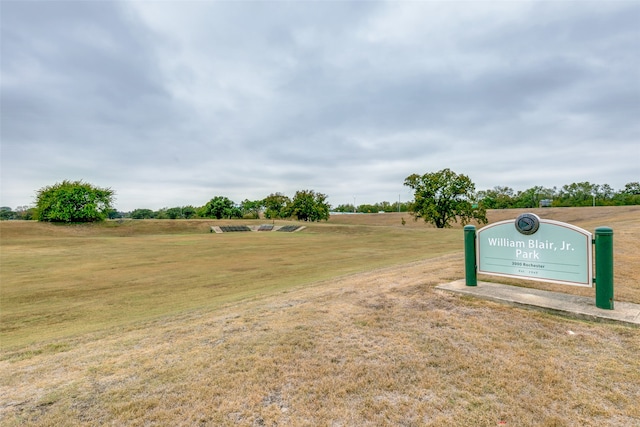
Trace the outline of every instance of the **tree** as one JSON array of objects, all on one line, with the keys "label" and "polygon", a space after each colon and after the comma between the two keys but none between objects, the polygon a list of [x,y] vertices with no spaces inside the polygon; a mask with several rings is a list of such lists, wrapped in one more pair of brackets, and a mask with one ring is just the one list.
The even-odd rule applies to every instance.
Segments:
[{"label": "tree", "polygon": [[356,207],[352,204],[341,204],[332,210],[335,212],[346,213],[352,213],[356,212]]},{"label": "tree", "polygon": [[130,213],[130,217],[133,219],[150,219],[155,217],[155,213],[153,210],[149,209],[141,208],[143,209],[136,209]]},{"label": "tree", "polygon": [[559,194],[559,206],[590,206],[594,204],[596,195],[598,194],[600,186],[596,184],[593,184],[587,181],[587,182],[574,183],[563,186]]},{"label": "tree", "polygon": [[107,214],[108,219],[119,219],[124,217],[124,215],[123,213],[118,211],[115,209],[110,209]]},{"label": "tree", "polygon": [[508,187],[495,186],[492,190],[478,191],[478,197],[485,209],[504,209],[513,207],[514,190],[512,188]]},{"label": "tree", "polygon": [[168,219],[179,219],[183,218],[183,209],[180,207],[173,207],[165,210],[165,214]]},{"label": "tree", "polygon": [[640,204],[640,182],[631,182],[626,184],[625,183],[625,188],[619,192],[615,194],[614,199],[617,204],[628,205],[636,205]]},{"label": "tree", "polygon": [[242,216],[240,211],[231,200],[226,197],[221,196],[217,196],[213,198],[202,208],[200,216],[204,217],[220,219],[225,218],[237,218]]},{"label": "tree", "polygon": [[271,194],[262,201],[262,204],[265,209],[264,215],[268,219],[286,218],[286,214],[285,209],[287,205],[291,203],[290,198],[286,196],[281,193],[274,193],[276,194]]},{"label": "tree", "polygon": [[357,212],[364,213],[377,213],[382,210],[379,206],[378,204],[373,205],[369,204],[360,204],[357,208]]},{"label": "tree", "polygon": [[622,193],[632,195],[640,195],[640,182],[630,182],[626,184],[625,183],[625,188],[620,192]]},{"label": "tree", "polygon": [[519,191],[517,195],[513,199],[513,203],[511,207],[518,208],[536,208],[540,206],[540,201],[545,199],[550,200],[554,199],[555,189],[550,189],[539,186],[535,186],[523,191]]},{"label": "tree", "polygon": [[414,190],[414,200],[411,205],[411,213],[415,220],[422,218],[427,222],[434,224],[438,228],[450,227],[452,221],[457,222],[459,217],[461,222],[464,225],[475,219],[482,223],[487,223],[486,212],[484,207],[475,203],[475,185],[468,176],[461,174],[459,175],[449,169],[444,169],[438,172],[421,175],[413,174],[406,178],[404,184]]},{"label": "tree", "polygon": [[191,205],[187,205],[182,208],[182,214],[185,219],[188,219],[196,217],[197,212],[195,208]]},{"label": "tree", "polygon": [[260,212],[263,206],[263,201],[261,200],[251,201],[246,199],[241,203],[240,207],[242,214],[243,218],[252,219],[258,219],[260,215]]},{"label": "tree", "polygon": [[34,207],[30,207],[26,205],[21,205],[23,206],[17,206],[14,212],[15,216],[14,220],[15,219],[24,220],[34,220],[35,218],[35,209]]},{"label": "tree", "polygon": [[602,205],[612,205],[615,195],[615,191],[610,185],[605,183],[606,184],[601,185],[598,193],[596,198],[600,199]]},{"label": "tree", "polygon": [[8,220],[15,219],[16,215],[12,210],[10,207],[0,207],[0,220]]},{"label": "tree", "polygon": [[327,196],[321,193],[317,193],[313,190],[303,190],[301,191],[297,191],[292,201],[285,208],[288,217],[295,217],[299,220],[304,221],[312,221],[312,222],[329,219],[330,205],[326,202]]},{"label": "tree", "polygon": [[103,221],[108,215],[112,207],[114,191],[108,188],[101,188],[79,181],[65,181],[41,188],[37,193],[36,212],[36,219],[41,221],[75,223],[80,222],[90,222]]}]

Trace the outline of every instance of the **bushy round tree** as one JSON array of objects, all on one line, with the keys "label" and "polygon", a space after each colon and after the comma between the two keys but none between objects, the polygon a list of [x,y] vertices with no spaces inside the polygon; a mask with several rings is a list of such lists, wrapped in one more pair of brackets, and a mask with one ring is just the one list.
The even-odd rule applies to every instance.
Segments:
[{"label": "bushy round tree", "polygon": [[205,206],[201,208],[200,216],[207,218],[214,218],[218,219],[227,218],[238,218],[242,216],[240,209],[228,198],[223,196],[216,196],[209,201]]},{"label": "bushy round tree", "polygon": [[107,218],[112,206],[114,195],[114,191],[108,188],[100,188],[81,181],[65,181],[44,187],[37,191],[36,214],[36,219],[40,221],[74,223],[102,221]]},{"label": "bushy round tree", "polygon": [[457,174],[449,169],[444,169],[437,172],[422,175],[414,174],[406,178],[404,185],[414,190],[414,200],[411,204],[411,213],[415,219],[421,218],[439,228],[450,227],[452,221],[460,220],[463,226],[474,219],[481,223],[487,223],[486,212],[484,207],[475,203],[475,185],[467,175]]},{"label": "bushy round tree", "polygon": [[269,195],[269,196],[262,200],[262,204],[265,209],[264,214],[266,219],[273,219],[284,218],[286,217],[286,213],[285,209],[287,205],[291,203],[290,198],[281,193],[273,193]]},{"label": "bushy round tree", "polygon": [[299,220],[304,221],[313,221],[328,220],[330,216],[330,206],[326,201],[328,196],[321,193],[317,193],[313,190],[300,190],[302,191],[297,191],[293,199],[285,208],[287,215],[285,216],[295,217]]}]

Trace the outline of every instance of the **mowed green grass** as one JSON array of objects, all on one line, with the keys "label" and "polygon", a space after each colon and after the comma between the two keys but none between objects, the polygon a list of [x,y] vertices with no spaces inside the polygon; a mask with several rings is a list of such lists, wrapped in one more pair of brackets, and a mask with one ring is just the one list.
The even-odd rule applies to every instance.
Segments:
[{"label": "mowed green grass", "polygon": [[[397,226],[357,225],[325,223],[308,225],[303,231],[294,233],[264,232],[211,234],[208,230],[213,221],[125,221],[86,226],[60,226],[30,222],[2,222],[0,259],[2,290],[2,316],[0,342],[5,349],[41,341],[106,329],[196,309],[209,308],[326,279],[463,250],[459,229],[439,230],[418,224],[403,228],[397,218]],[[261,223],[244,221],[247,225]]]}]

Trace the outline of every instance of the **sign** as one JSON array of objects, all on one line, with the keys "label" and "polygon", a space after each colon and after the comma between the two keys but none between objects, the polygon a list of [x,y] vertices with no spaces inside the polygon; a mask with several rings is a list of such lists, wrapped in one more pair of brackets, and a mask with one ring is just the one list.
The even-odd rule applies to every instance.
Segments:
[{"label": "sign", "polygon": [[519,216],[517,219],[498,222],[482,228],[477,232],[477,257],[478,273],[589,287],[593,286],[592,269],[592,233],[570,224],[550,220],[540,219],[537,215],[528,213]]}]

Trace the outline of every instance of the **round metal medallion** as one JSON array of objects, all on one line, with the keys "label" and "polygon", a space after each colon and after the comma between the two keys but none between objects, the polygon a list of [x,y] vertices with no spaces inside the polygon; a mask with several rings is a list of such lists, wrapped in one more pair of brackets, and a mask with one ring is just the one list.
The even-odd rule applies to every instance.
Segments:
[{"label": "round metal medallion", "polygon": [[539,217],[534,214],[526,213],[517,217],[515,221],[515,226],[518,231],[522,234],[526,235],[530,235],[536,233],[539,227]]}]

